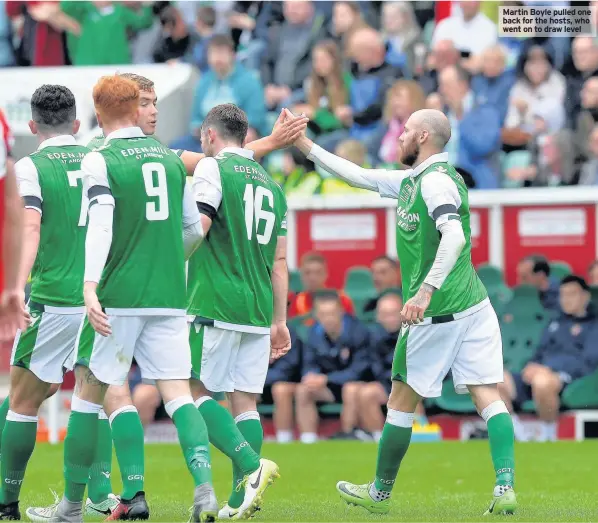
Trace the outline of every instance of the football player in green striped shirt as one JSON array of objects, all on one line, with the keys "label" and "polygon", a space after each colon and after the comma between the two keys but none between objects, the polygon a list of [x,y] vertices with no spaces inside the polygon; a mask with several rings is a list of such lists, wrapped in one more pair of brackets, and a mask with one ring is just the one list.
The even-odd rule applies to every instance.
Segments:
[{"label": "football player in green striped shirt", "polygon": [[77,332],[84,314],[83,291],[83,251],[86,231],[87,199],[82,189],[81,161],[89,150],[77,144],[74,136],[79,128],[74,97],[70,90],[61,85],[43,85],[35,91],[31,99],[32,120],[29,125],[31,130],[39,139],[38,150],[17,162],[15,167],[19,192],[25,206],[25,223],[23,257],[18,276],[18,284],[23,290],[31,273],[30,325],[16,336],[11,357],[10,405],[2,433],[2,447],[0,519],[20,519],[18,501],[27,463],[33,451],[36,438],[39,407],[51,390],[55,392],[62,381],[65,368],[70,367]]},{"label": "football player in green striped shirt", "polygon": [[[83,293],[87,312],[76,342],[75,371],[78,385],[73,397],[64,453],[65,491],[52,516],[51,521],[81,521],[84,492],[97,446],[97,414],[101,408],[108,385],[124,385],[133,357],[137,361],[145,378],[154,379],[177,430],[184,457],[195,484],[193,511],[193,521],[214,521],[218,507],[212,484],[209,445],[205,423],[193,403],[189,386],[191,359],[186,321],[185,261],[203,237],[199,215],[187,188],[185,168],[178,156],[151,137],[146,137],[138,126],[139,89],[133,81],[117,76],[102,77],[94,88],[93,96],[98,119],[106,133],[106,145],[84,157],[82,167],[89,203],[89,222],[87,234]],[[147,514],[136,514],[134,500],[123,500],[127,519],[147,518]],[[110,519],[118,519],[115,512]]]},{"label": "football player in green striped shirt", "polygon": [[[233,460],[233,492],[224,508],[219,513],[219,519],[248,519],[259,508],[263,491],[278,474],[278,465],[268,460],[258,460],[264,436],[256,404],[256,396],[262,393],[271,353],[277,358],[290,349],[290,338],[286,323],[288,276],[286,261],[286,200],[282,190],[254,158],[253,151],[242,147],[248,126],[247,116],[234,104],[224,104],[212,108],[202,125],[202,147],[208,156],[199,162],[193,178],[193,191],[201,217],[206,239],[189,261],[188,280],[188,314],[194,317],[190,332],[193,368],[192,383],[196,403],[206,422],[211,442]],[[230,393],[232,415],[209,396],[216,392]]]},{"label": "football player in green striped shirt", "polygon": [[457,393],[470,393],[477,410],[487,424],[491,454],[495,472],[495,488],[487,514],[513,513],[517,505],[514,489],[514,440],[512,420],[498,392],[497,384],[503,380],[503,365],[501,335],[497,317],[489,301],[486,290],[476,273],[471,260],[471,229],[467,187],[443,151],[451,136],[450,122],[442,112],[434,110],[416,111],[408,120],[398,143],[401,163],[413,168],[403,171],[389,171],[382,169],[363,169],[324,150],[303,136],[295,145],[319,166],[356,187],[367,189],[397,200],[396,244],[403,280],[403,296],[406,301],[402,313],[404,324],[396,349],[392,373],[392,389],[388,403],[388,413],[379,446],[375,479],[371,484],[357,485],[341,480],[336,489],[347,503],[359,505],[374,513],[388,513],[391,494],[401,462],[409,446],[415,409],[422,397],[440,397],[444,378],[450,370]]}]

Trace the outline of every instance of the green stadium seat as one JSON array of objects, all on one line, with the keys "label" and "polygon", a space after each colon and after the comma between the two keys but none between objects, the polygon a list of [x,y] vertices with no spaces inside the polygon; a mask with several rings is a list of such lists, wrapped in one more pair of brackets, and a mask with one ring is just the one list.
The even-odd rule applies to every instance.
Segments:
[{"label": "green stadium seat", "polygon": [[528,400],[521,405],[521,410],[522,412],[531,413],[535,413],[536,411],[535,404],[533,400]]},{"label": "green stadium seat", "polygon": [[585,377],[574,381],[566,387],[563,393],[562,399],[565,406],[572,409],[598,408],[598,371],[597,371]]},{"label": "green stadium seat", "polygon": [[597,308],[598,308],[598,286],[591,286],[590,290],[591,294],[591,301],[593,305]]},{"label": "green stadium seat", "polygon": [[303,286],[299,271],[289,271],[289,289],[291,292],[298,293],[303,290]]},{"label": "green stadium seat", "polygon": [[321,414],[336,415],[340,415],[340,414],[342,410],[342,404],[338,403],[327,403],[319,406],[319,409],[318,409]]},{"label": "green stadium seat", "polygon": [[305,314],[307,315],[297,316],[286,321],[289,328],[294,328],[296,332],[298,337],[304,342],[306,341],[309,334],[310,325],[306,324],[307,320],[313,319],[312,314]]},{"label": "green stadium seat", "polygon": [[503,274],[500,268],[490,265],[482,265],[477,268],[477,273],[484,284],[488,292],[489,298],[494,308],[498,315],[501,314],[505,306],[510,300],[512,296],[512,293],[508,286],[505,284]]},{"label": "green stadium seat", "polygon": [[442,409],[447,411],[461,413],[475,413],[476,409],[469,394],[457,394],[454,389],[454,385],[452,379],[448,379],[444,381],[442,388],[442,393],[441,397],[435,398],[436,405]]},{"label": "green stadium seat", "polygon": [[480,265],[477,269],[478,275],[486,287],[505,286],[503,274],[500,268],[487,264],[485,265]]},{"label": "green stadium seat", "polygon": [[541,321],[550,316],[550,312],[545,310],[540,301],[537,289],[530,285],[520,285],[512,288],[512,297],[505,305],[502,312],[502,317],[512,316],[519,320],[524,320],[528,321],[537,320]]},{"label": "green stadium seat", "polygon": [[344,287],[344,291],[352,300],[354,304],[357,317],[361,317],[364,306],[367,301],[375,297],[377,293],[373,284],[373,280],[371,272],[368,268],[360,267],[354,267],[347,272]]},{"label": "green stadium seat", "polygon": [[257,409],[260,414],[269,416],[273,414],[274,410],[274,405],[258,404]]},{"label": "green stadium seat", "polygon": [[550,263],[551,277],[552,277],[560,281],[564,277],[569,275],[573,272],[571,267],[568,263],[560,261],[555,261]]},{"label": "green stadium seat", "polygon": [[512,372],[520,372],[534,355],[547,321],[523,319],[514,316],[510,321],[505,321],[501,322],[501,331],[503,347],[503,355],[505,368]]}]

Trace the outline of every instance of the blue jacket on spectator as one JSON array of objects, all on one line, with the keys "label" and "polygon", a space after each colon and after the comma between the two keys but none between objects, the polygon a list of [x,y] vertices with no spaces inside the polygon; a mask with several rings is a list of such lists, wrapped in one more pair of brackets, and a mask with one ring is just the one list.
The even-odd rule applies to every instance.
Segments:
[{"label": "blue jacket on spectator", "polygon": [[192,134],[194,130],[200,127],[208,112],[216,105],[227,103],[234,103],[246,112],[250,127],[254,128],[261,134],[268,134],[267,123],[267,115],[262,84],[257,73],[247,69],[237,62],[228,77],[220,79],[211,69],[202,74],[196,89],[191,114],[190,130]]},{"label": "blue jacket on spectator", "polygon": [[544,331],[535,355],[531,361],[549,367],[555,372],[562,372],[570,375],[572,379],[580,378],[592,372],[598,368],[598,320],[590,305],[586,316],[582,318],[570,316],[563,313],[557,318],[550,322]]},{"label": "blue jacket on spectator", "polygon": [[394,357],[395,349],[400,332],[389,333],[381,325],[376,325],[372,328],[371,335],[371,342],[370,347],[371,363],[370,367],[373,379],[384,384],[385,386],[390,385],[393,361]]},{"label": "blue jacket on spectator", "polygon": [[269,368],[267,375],[265,384],[270,386],[277,382],[289,382],[298,383],[301,379],[301,369],[303,348],[303,344],[301,340],[298,336],[294,328],[289,327],[291,338],[291,350],[284,356],[274,362]]},{"label": "blue jacket on spectator", "polygon": [[458,152],[458,159],[454,164],[472,173],[476,189],[494,189],[499,187],[499,171],[500,167],[498,154],[501,147],[501,124],[499,111],[490,105],[476,103],[472,109],[463,116],[459,123],[458,133],[459,137]]},{"label": "blue jacket on spectator", "polygon": [[343,319],[343,326],[341,335],[336,341],[332,341],[325,332],[321,324],[316,323],[310,330],[307,342],[304,347],[302,376],[311,373],[324,374],[328,375],[328,383],[342,385],[348,382],[360,380],[367,370],[369,365],[368,349],[369,345],[369,330],[356,318],[346,314]]},{"label": "blue jacket on spectator", "polygon": [[472,80],[471,87],[476,96],[478,103],[483,104],[488,104],[499,111],[500,119],[500,125],[502,126],[507,115],[509,96],[510,90],[514,84],[516,78],[513,71],[505,71],[500,76],[493,78],[489,78],[482,75],[475,76]]},{"label": "blue jacket on spectator", "polygon": [[560,294],[560,282],[554,278],[549,279],[550,284],[549,288],[545,291],[539,291],[539,298],[542,305],[546,310],[557,313],[561,312],[560,302],[559,298]]}]

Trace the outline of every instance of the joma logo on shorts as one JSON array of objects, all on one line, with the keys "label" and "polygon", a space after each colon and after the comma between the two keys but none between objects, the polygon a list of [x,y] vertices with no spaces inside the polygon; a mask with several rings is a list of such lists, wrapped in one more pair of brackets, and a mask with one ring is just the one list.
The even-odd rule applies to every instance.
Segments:
[{"label": "joma logo on shorts", "polygon": [[129,475],[127,478],[127,479],[132,481],[135,480],[139,480],[143,481],[144,480],[144,476],[142,475]]},{"label": "joma logo on shorts", "polygon": [[12,480],[7,478],[4,480],[5,484],[12,485],[21,485],[23,481],[24,480]]},{"label": "joma logo on shorts", "polygon": [[250,445],[247,443],[249,442],[245,441],[238,446],[235,449],[236,452],[239,452],[241,449],[246,447]]}]

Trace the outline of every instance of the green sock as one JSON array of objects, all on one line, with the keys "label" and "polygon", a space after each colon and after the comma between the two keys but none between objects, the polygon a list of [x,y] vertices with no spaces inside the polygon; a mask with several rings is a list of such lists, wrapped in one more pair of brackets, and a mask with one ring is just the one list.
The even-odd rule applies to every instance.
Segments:
[{"label": "green sock", "polygon": [[[389,409],[386,422],[383,428],[382,435],[379,444],[376,468],[375,487],[378,491],[391,492],[393,488],[402,460],[406,453],[410,443],[412,431],[413,414],[405,413]],[[411,425],[407,427],[398,425]],[[389,421],[392,421],[398,424],[393,424]]]},{"label": "green sock", "polygon": [[112,419],[111,424],[113,442],[121,474],[123,486],[122,499],[131,500],[137,493],[144,490],[144,430],[138,413],[134,406],[125,408]]},{"label": "green sock", "polygon": [[9,397],[7,396],[0,406],[0,460],[1,458],[1,435],[4,429],[6,421],[7,414],[9,409]]},{"label": "green sock", "polygon": [[487,425],[490,448],[493,464],[496,474],[496,485],[507,485],[514,486],[514,470],[515,466],[514,455],[514,433],[512,419],[510,415],[504,411],[487,419]]},{"label": "green sock", "polygon": [[98,422],[98,442],[94,462],[91,468],[88,486],[88,495],[93,503],[99,503],[107,499],[108,495],[112,492],[111,482],[110,478],[112,461],[112,436],[110,424],[102,410]]},{"label": "green sock", "polygon": [[[98,437],[98,412],[81,412],[73,410],[69,419],[64,446],[64,461],[65,495],[66,499],[74,503],[83,501],[85,489],[96,452]],[[73,404],[78,399],[73,396]]]},{"label": "green sock", "polygon": [[181,400],[174,400],[165,405],[166,410],[171,416],[176,427],[180,444],[189,470],[194,480],[196,486],[203,484],[212,482],[212,477],[209,450],[209,443],[207,427],[200,413],[193,403],[184,404],[172,412],[169,408]]},{"label": "green sock", "polygon": [[[239,431],[244,437],[258,457],[258,467],[259,465],[259,459],[263,442],[263,430],[258,411],[248,411],[238,416],[235,420]],[[237,465],[233,463],[233,478],[232,491],[227,504],[232,508],[236,508],[240,507],[244,499],[245,489],[240,486],[246,474]]]},{"label": "green sock", "polygon": [[2,435],[4,454],[1,465],[2,485],[2,503],[6,504],[18,501],[21,488],[27,465],[34,449],[37,431],[37,416],[24,416],[8,411],[8,417]]},{"label": "green sock", "polygon": [[[235,465],[242,471],[243,475],[252,473],[259,468],[259,455],[254,451],[252,443],[241,432],[241,427],[236,424],[230,412],[216,401],[210,398],[201,402],[198,408],[204,420],[208,430],[209,440],[215,447],[232,460]],[[249,443],[249,445],[242,445],[245,443]]]}]

